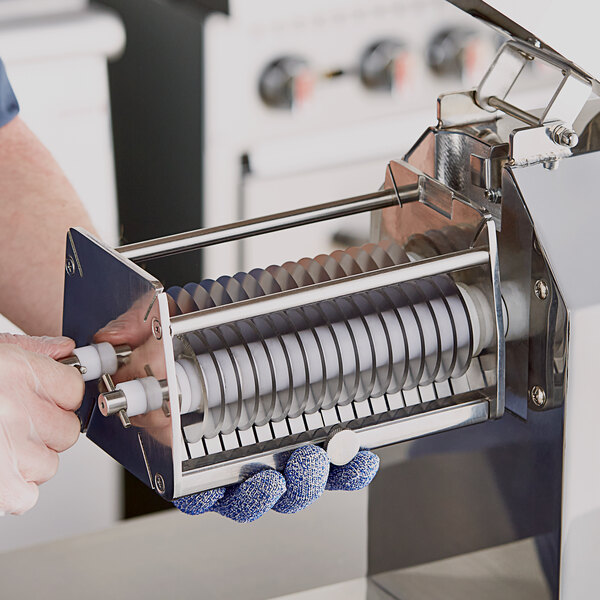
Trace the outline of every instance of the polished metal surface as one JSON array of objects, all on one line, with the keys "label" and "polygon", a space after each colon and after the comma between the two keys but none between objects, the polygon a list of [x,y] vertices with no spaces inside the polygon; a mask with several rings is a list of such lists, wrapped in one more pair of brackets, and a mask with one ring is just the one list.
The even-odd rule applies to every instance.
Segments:
[{"label": "polished metal surface", "polygon": [[131,428],[131,423],[127,412],[128,408],[128,402],[124,392],[116,389],[112,378],[107,372],[101,375],[101,384],[106,390],[99,394],[97,403],[99,412],[105,417],[117,414],[124,428]]},{"label": "polished metal surface", "polygon": [[[351,249],[334,264],[326,256],[223,278],[183,289],[175,300],[182,314],[168,315],[166,294],[157,291],[143,318],[166,360],[156,379],[169,396],[167,445],[172,455],[173,487],[165,486],[165,496],[180,495],[239,481],[257,466],[278,466],[284,453],[305,442],[324,444],[336,426],[346,425],[366,447],[376,447],[502,417],[505,406],[526,418],[529,389],[548,384],[548,359],[528,371],[528,339],[539,339],[549,349],[562,337],[556,324],[560,310],[557,294],[550,291],[549,309],[531,305],[533,234],[522,199],[512,177],[511,168],[570,156],[571,130],[560,121],[506,133],[506,119],[496,122],[477,121],[477,127],[427,131],[407,156],[409,162],[391,161],[381,192],[220,227],[180,234],[124,247],[112,255],[138,260],[171,254],[360,212],[377,212],[380,232],[410,256],[412,264],[378,263],[365,249]],[[491,307],[489,338],[466,383],[452,370],[462,349],[456,336],[460,319],[447,288],[439,299],[429,291],[445,287],[432,278],[448,275],[467,286],[475,285]],[[412,281],[427,303],[430,314],[415,318],[422,355],[418,378],[407,360],[395,362],[394,343],[415,344],[404,332],[392,339],[385,311],[377,310],[373,295],[397,288],[410,297],[402,285]],[[502,60],[517,58],[514,78],[522,73],[523,45],[515,42],[506,45],[479,88],[478,96],[507,109],[506,100],[487,92],[509,83],[494,81],[495,69]],[[192,394],[179,394],[176,370],[191,364],[201,382]],[[572,80],[587,86],[580,73],[569,71],[538,122],[545,118]],[[337,304],[341,316],[360,306],[354,325],[348,317],[338,329],[325,303]],[[393,373],[406,363],[410,376],[398,390],[390,388]],[[548,406],[560,404],[560,387],[552,385]],[[387,361],[376,349],[375,340],[387,340]],[[155,486],[157,470],[150,467],[145,474]],[[340,345],[341,334],[347,330],[351,344]],[[408,392],[416,386],[419,399],[411,402]],[[550,317],[546,329],[538,325],[547,313]],[[82,264],[74,257],[74,277]],[[535,58],[547,59],[545,52],[534,51]],[[282,285],[282,272],[294,285]],[[149,314],[155,301],[161,313]],[[454,337],[449,345],[443,342],[452,330]],[[345,350],[354,347],[355,362]],[[460,330],[476,326],[463,322]],[[206,379],[211,368],[216,376]],[[533,335],[530,322],[538,327]]]},{"label": "polished metal surface", "polygon": [[535,126],[539,124],[539,119],[534,115],[502,99],[495,96],[491,96],[486,99],[487,104],[491,107],[502,111],[508,115],[512,116],[520,120],[529,125]]},{"label": "polished metal surface", "polygon": [[[355,432],[361,447],[375,449],[387,444],[393,444],[482,422],[490,418],[490,403],[494,390],[484,390],[484,392],[471,392],[412,405],[357,419],[353,416],[351,420],[342,424]],[[197,491],[240,481],[257,468],[269,467],[279,469],[285,464],[286,453],[307,443],[324,444],[335,425],[282,437],[250,446],[238,448],[184,461],[180,495],[187,495]]]},{"label": "polished metal surface", "polygon": [[365,427],[356,433],[363,448],[374,448],[418,438],[433,432],[438,433],[486,421],[490,416],[490,404],[485,396],[477,398],[478,394],[468,395],[463,399],[457,394],[450,405],[415,414],[396,421],[392,424],[375,424]]},{"label": "polished metal surface", "polygon": [[82,366],[79,360],[76,356],[73,355],[58,361],[65,365],[75,367],[83,376],[87,371],[86,367]]},{"label": "polished metal surface", "polygon": [[[396,204],[398,200],[396,192],[388,190],[381,191],[357,197],[257,218],[218,227],[196,230],[123,246],[116,250],[125,257],[137,261],[189,251],[212,245],[241,239],[284,229],[379,209]],[[416,187],[399,191],[403,202],[417,201],[419,197]]]},{"label": "polished metal surface", "polygon": [[[144,271],[95,240],[82,230],[71,229],[68,236],[66,254],[77,267],[73,275],[65,278],[65,289],[63,319],[63,333],[75,340],[78,347],[90,344],[99,330],[113,320],[125,314],[131,316],[130,331],[124,330],[124,338],[134,350],[128,357],[126,367],[133,376],[145,377],[144,365],[150,365],[154,373],[163,377],[165,372],[164,345],[171,340],[155,341],[151,331],[152,317],[164,318],[167,307],[158,297],[162,290],[161,284]],[[132,419],[131,427],[123,428],[122,412],[105,418],[98,409],[98,381],[86,382],[85,395],[78,413],[83,430],[89,438],[140,479],[152,487],[153,483],[146,464],[150,465],[151,473],[160,472],[165,479],[167,491],[171,495],[173,488],[173,463],[171,421],[160,411],[155,411],[141,419]],[[119,383],[119,373],[114,376],[115,382]],[[128,354],[121,348],[121,354]]]},{"label": "polished metal surface", "polygon": [[562,511],[561,568],[561,598],[569,599],[598,595],[597,577],[598,553],[590,550],[598,545],[600,489],[597,478],[591,476],[599,467],[598,438],[595,425],[599,417],[598,404],[593,398],[597,383],[598,305],[600,301],[600,280],[596,277],[597,259],[594,248],[598,234],[599,206],[593,199],[597,196],[597,179],[600,157],[597,151],[566,158],[555,171],[549,171],[539,167],[515,170],[515,177],[523,194],[535,224],[539,250],[549,265],[549,270],[566,308],[568,319],[566,346],[568,362],[568,377],[565,400],[565,438]]},{"label": "polished metal surface", "polygon": [[549,600],[553,595],[545,575],[544,567],[539,555],[536,539],[527,539],[425,564],[374,575],[370,580],[396,600],[431,600],[441,598],[445,600],[464,600],[468,598],[492,600]]},{"label": "polished metal surface", "polygon": [[[508,411],[503,418],[385,448],[379,451],[382,463],[379,474],[370,486],[369,509],[369,575],[376,576],[429,564],[428,590],[431,598],[446,597],[449,582],[432,562],[460,557],[484,548],[490,548],[529,537],[535,537],[531,555],[522,558],[524,571],[540,569],[539,578],[545,591],[541,598],[548,600],[557,598],[562,476],[562,409],[558,408],[552,411],[532,413],[525,421]],[[496,587],[490,573],[483,577],[464,581],[460,588],[464,597],[478,598],[479,586]],[[495,561],[494,575],[511,580],[513,570],[503,561]],[[399,585],[387,589],[401,591],[410,599],[410,592]],[[500,586],[496,593],[505,594],[507,588]]]},{"label": "polished metal surface", "polygon": [[98,405],[100,412],[104,417],[119,413],[122,410],[127,410],[127,402],[124,392],[114,389],[107,392],[101,393],[98,397]]}]

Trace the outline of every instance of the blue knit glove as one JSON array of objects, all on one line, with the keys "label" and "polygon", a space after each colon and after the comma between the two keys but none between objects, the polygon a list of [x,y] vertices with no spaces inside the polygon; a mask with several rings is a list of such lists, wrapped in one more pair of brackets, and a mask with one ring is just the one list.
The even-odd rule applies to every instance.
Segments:
[{"label": "blue knit glove", "polygon": [[197,515],[212,511],[241,523],[253,522],[271,509],[281,513],[295,513],[305,508],[321,496],[324,490],[356,491],[364,488],[372,481],[379,467],[379,458],[373,452],[361,450],[351,462],[343,466],[331,465],[326,452],[318,446],[307,445],[294,451],[286,464],[283,473],[267,468],[253,475],[240,484],[226,488],[219,488],[177,499],[172,502],[181,511],[187,514]]}]

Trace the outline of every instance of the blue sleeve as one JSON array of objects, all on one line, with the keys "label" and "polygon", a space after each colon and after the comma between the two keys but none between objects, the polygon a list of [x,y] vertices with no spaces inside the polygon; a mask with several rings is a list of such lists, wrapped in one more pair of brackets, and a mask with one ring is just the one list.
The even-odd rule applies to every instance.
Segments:
[{"label": "blue sleeve", "polygon": [[7,76],[4,64],[0,59],[0,127],[4,126],[14,118],[19,112],[19,106],[17,100]]}]

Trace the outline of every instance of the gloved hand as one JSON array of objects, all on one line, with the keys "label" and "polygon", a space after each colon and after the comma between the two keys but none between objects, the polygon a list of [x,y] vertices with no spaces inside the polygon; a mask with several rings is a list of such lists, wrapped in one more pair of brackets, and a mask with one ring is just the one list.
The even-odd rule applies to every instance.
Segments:
[{"label": "gloved hand", "polygon": [[212,511],[241,523],[253,522],[271,509],[281,513],[295,513],[305,508],[321,496],[324,490],[334,490],[353,491],[364,488],[372,481],[379,467],[379,457],[370,451],[362,450],[348,465],[340,466],[331,465],[325,450],[317,446],[307,445],[296,450],[291,454],[282,474],[272,469],[267,468],[251,476],[240,484],[226,488],[220,488],[176,499],[173,503],[181,511],[187,514],[197,515]]},{"label": "gloved hand", "polygon": [[19,336],[8,334],[0,334],[0,514],[21,514],[33,507],[38,497],[38,485],[50,479],[56,472],[58,465],[58,454],[72,446],[78,438],[80,426],[78,418],[73,412],[81,403],[84,390],[83,379],[76,369],[64,365],[54,360],[69,356],[74,348],[73,340],[61,337],[55,338]]}]

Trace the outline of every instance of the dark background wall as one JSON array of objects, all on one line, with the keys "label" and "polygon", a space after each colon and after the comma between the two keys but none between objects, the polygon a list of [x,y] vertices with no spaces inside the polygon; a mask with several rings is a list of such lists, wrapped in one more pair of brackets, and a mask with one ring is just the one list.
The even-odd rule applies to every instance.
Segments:
[{"label": "dark background wall", "polygon": [[[122,243],[129,243],[202,227],[203,139],[203,33],[205,18],[215,10],[227,12],[227,1],[101,0],[97,3],[113,8],[125,23],[127,40],[124,54],[109,65],[109,76],[119,210]],[[155,260],[144,266],[166,286],[201,280],[201,257],[198,251],[178,257]],[[137,516],[172,506],[131,475],[124,473],[125,484],[124,517]]]}]

